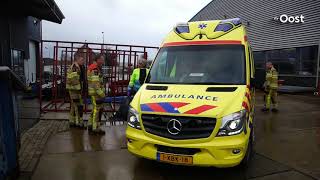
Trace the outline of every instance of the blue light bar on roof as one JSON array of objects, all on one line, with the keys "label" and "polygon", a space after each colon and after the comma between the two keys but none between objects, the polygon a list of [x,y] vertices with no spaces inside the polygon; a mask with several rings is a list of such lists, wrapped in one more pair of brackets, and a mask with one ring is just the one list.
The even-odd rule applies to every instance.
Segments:
[{"label": "blue light bar on roof", "polygon": [[232,18],[234,19],[229,19],[223,20],[220,22],[221,24],[224,23],[231,23],[235,25],[233,26],[237,26],[241,24],[241,22],[240,18]]},{"label": "blue light bar on roof", "polygon": [[190,26],[184,26],[186,25],[182,26],[177,26],[175,29],[175,30],[178,34],[185,33],[189,33],[190,32],[189,27]]},{"label": "blue light bar on roof", "polygon": [[215,29],[214,32],[221,31],[226,32],[233,28],[233,26],[231,24],[227,23],[223,24],[218,24]]},{"label": "blue light bar on roof", "polygon": [[240,18],[234,18],[232,19],[228,19],[220,21],[220,22],[216,27],[214,31],[215,32],[219,31],[226,32],[232,29],[233,28],[235,27],[233,26],[237,26],[241,24],[241,22]]}]

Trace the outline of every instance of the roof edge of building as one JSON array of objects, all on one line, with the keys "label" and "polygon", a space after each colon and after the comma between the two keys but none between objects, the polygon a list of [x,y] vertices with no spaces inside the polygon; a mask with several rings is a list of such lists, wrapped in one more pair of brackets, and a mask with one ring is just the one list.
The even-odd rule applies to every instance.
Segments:
[{"label": "roof edge of building", "polygon": [[53,22],[55,22],[61,24],[63,19],[65,19],[65,16],[64,15],[57,4],[56,4],[55,0],[43,0],[46,4],[51,10],[54,15],[55,15],[56,19],[57,20]]}]

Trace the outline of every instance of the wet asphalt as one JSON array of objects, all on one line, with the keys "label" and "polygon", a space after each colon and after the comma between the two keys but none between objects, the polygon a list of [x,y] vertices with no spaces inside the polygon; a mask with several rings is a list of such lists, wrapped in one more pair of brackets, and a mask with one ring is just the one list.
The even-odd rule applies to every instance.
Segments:
[{"label": "wet asphalt", "polygon": [[194,179],[223,179],[227,180],[240,179],[257,179],[265,180],[284,179],[299,180],[320,179],[320,97],[296,95],[279,95],[279,113],[266,113],[259,111],[262,107],[262,95],[258,93],[256,98],[255,129],[256,138],[255,145],[255,153],[250,165],[247,169],[237,167],[233,168],[221,169],[211,167],[207,168],[178,166],[151,161],[137,158],[129,153],[126,148],[125,129],[124,125],[105,127],[106,135],[102,136],[89,135],[87,131],[78,129],[73,129],[54,135],[47,143],[46,148],[32,177],[33,180],[65,180],[79,180],[83,179],[108,180],[112,180],[116,179],[123,180],[129,179],[140,180],[162,180],[179,179],[183,180]]}]

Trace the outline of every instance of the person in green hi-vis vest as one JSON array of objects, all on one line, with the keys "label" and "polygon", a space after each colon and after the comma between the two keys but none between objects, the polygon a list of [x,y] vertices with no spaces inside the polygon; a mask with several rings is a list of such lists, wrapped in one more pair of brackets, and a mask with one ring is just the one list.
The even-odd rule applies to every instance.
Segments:
[{"label": "person in green hi-vis vest", "polygon": [[134,96],[136,92],[137,92],[144,82],[149,72],[149,69],[147,69],[147,60],[143,58],[140,58],[138,61],[138,68],[134,69],[132,75],[131,75],[128,87],[127,95],[130,96]]}]

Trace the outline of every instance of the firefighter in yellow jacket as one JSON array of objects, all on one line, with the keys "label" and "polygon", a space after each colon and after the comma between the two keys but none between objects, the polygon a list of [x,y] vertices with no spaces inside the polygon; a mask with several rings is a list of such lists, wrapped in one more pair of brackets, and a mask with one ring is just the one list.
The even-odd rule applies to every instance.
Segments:
[{"label": "firefighter in yellow jacket", "polygon": [[89,132],[92,132],[98,134],[106,134],[103,130],[99,128],[99,123],[101,120],[103,108],[103,104],[105,96],[105,90],[103,81],[102,66],[104,63],[104,57],[101,53],[100,55],[96,56],[95,61],[89,67],[87,72],[88,86],[88,93],[91,98],[92,106],[92,110],[91,115],[89,121]]},{"label": "firefighter in yellow jacket", "polygon": [[70,67],[67,72],[67,77],[66,88],[69,92],[70,98],[70,108],[69,121],[70,127],[72,127],[76,126],[81,128],[84,127],[83,118],[83,110],[82,93],[84,85],[84,70],[84,58],[78,55],[75,55],[75,61]]},{"label": "firefighter in yellow jacket", "polygon": [[261,110],[265,111],[269,111],[271,107],[271,103],[272,105],[272,110],[273,112],[277,112],[278,111],[277,106],[278,104],[277,99],[278,81],[278,73],[271,62],[267,62],[266,65],[266,70],[267,68],[266,75],[266,80],[264,84],[265,92],[264,99],[265,103],[265,107]]}]

